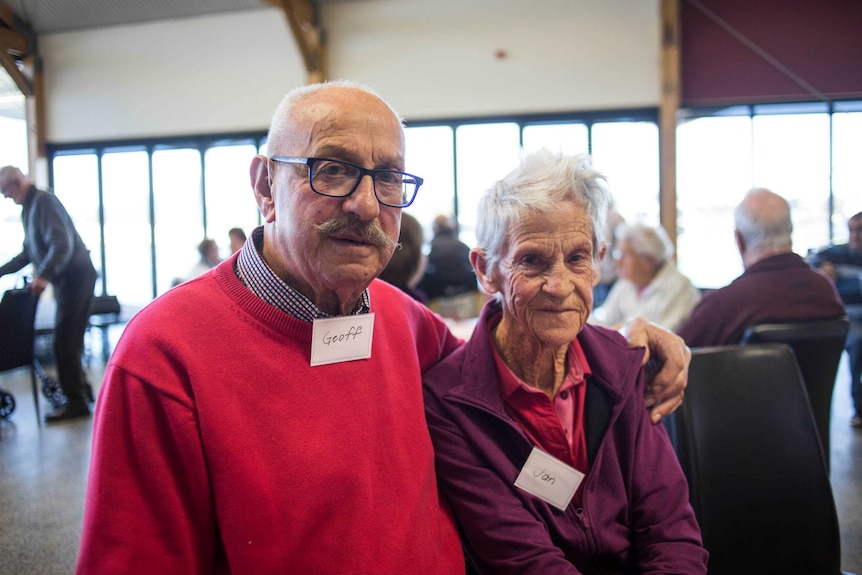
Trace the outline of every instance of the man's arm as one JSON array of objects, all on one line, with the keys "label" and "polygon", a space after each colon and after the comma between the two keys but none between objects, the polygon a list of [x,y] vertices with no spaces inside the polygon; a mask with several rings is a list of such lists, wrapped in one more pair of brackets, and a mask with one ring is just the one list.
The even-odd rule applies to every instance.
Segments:
[{"label": "man's arm", "polygon": [[21,250],[23,251],[17,255],[0,267],[0,276],[16,272],[22,269],[27,265],[31,263],[29,256],[25,250]]},{"label": "man's arm", "polygon": [[636,319],[625,324],[620,330],[631,346],[645,346],[643,366],[652,361],[661,367],[648,386],[645,401],[650,408],[650,416],[653,423],[659,423],[663,417],[669,415],[681,405],[687,381],[691,352],[682,338],[642,319]]}]

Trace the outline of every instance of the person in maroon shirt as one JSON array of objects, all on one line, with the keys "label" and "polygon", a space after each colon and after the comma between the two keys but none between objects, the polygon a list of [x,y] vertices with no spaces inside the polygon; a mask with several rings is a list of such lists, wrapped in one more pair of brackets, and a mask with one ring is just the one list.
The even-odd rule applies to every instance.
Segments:
[{"label": "person in maroon shirt", "polygon": [[844,315],[844,307],[833,284],[825,274],[811,266],[792,250],[791,241],[792,226],[789,205],[784,198],[764,188],[756,188],[749,191],[735,211],[735,236],[745,272],[728,285],[706,295],[694,309],[689,318],[677,331],[690,347],[717,345],[731,345],[739,342],[746,328],[756,323],[797,321],[832,318]]}]

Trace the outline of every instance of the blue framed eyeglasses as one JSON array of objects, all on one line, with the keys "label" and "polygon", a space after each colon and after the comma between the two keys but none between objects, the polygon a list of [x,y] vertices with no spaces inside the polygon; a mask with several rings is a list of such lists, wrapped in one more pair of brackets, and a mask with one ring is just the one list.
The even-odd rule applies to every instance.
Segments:
[{"label": "blue framed eyeglasses", "polygon": [[313,191],[321,195],[332,197],[347,197],[356,190],[362,178],[367,175],[372,178],[375,196],[381,204],[392,207],[403,208],[412,204],[420,187],[425,180],[421,177],[395,170],[385,169],[368,169],[349,162],[326,158],[306,157],[273,156],[269,158],[275,162],[306,165],[308,169],[308,178]]}]

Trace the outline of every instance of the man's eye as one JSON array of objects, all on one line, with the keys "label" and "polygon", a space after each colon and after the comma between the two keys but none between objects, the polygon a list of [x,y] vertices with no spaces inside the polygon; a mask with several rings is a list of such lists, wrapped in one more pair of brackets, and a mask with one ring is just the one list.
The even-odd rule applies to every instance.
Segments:
[{"label": "man's eye", "polygon": [[319,172],[324,175],[332,177],[335,176],[342,176],[346,174],[347,168],[345,165],[331,162],[327,163],[321,163],[317,168]]},{"label": "man's eye", "polygon": [[400,186],[402,182],[401,174],[394,172],[378,172],[374,175],[377,182],[388,185],[396,185]]}]

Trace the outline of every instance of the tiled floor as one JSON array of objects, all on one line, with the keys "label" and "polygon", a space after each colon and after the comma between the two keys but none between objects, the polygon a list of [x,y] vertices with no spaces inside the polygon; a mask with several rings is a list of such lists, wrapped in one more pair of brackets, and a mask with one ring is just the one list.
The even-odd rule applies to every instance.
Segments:
[{"label": "tiled floor", "polygon": [[[86,419],[48,426],[37,426],[27,372],[23,370],[0,376],[0,386],[14,394],[19,406],[9,420],[0,422],[0,575],[67,575],[73,572],[79,542],[89,456],[92,421]],[[835,392],[832,432],[832,480],[841,529],[843,569],[862,575],[862,430],[850,429],[849,385],[846,364],[842,364]],[[98,387],[103,367],[95,363],[90,370],[91,381]]]}]

